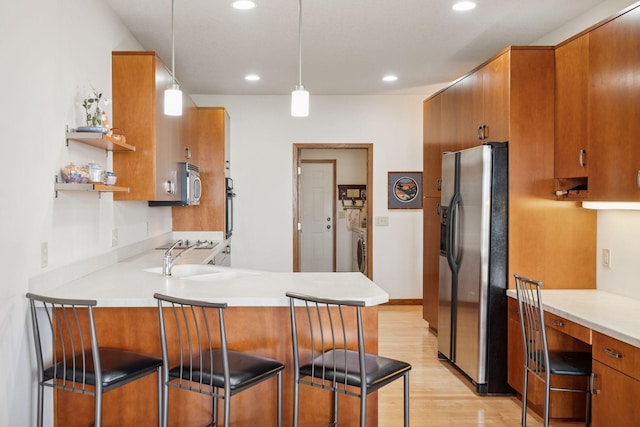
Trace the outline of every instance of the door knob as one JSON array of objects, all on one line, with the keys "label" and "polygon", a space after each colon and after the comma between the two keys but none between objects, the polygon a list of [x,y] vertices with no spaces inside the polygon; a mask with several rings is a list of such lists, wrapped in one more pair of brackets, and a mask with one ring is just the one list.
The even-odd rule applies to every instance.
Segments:
[{"label": "door knob", "polygon": [[331,229],[331,225],[327,225],[326,229],[327,228],[329,231]]}]

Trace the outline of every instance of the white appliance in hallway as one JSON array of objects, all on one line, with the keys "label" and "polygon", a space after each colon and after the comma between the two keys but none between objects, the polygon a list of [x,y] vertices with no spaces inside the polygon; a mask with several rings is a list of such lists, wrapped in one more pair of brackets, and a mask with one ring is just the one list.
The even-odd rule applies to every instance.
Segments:
[{"label": "white appliance in hallway", "polygon": [[352,265],[353,271],[358,271],[366,275],[367,274],[366,243],[366,228],[353,228],[352,231]]}]

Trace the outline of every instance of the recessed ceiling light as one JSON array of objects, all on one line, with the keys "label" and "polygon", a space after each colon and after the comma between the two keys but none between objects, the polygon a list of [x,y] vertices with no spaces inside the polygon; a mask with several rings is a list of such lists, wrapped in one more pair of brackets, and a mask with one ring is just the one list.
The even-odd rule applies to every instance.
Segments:
[{"label": "recessed ceiling light", "polygon": [[260,80],[260,76],[255,74],[250,74],[245,76],[245,80],[250,81],[258,81]]},{"label": "recessed ceiling light", "polygon": [[248,10],[252,9],[256,6],[254,2],[250,0],[237,0],[232,3],[233,7],[240,10]]},{"label": "recessed ceiling light", "polygon": [[382,80],[385,82],[393,82],[398,80],[398,77],[395,75],[387,75],[382,78]]},{"label": "recessed ceiling light", "polygon": [[453,10],[458,11],[466,11],[474,9],[476,7],[476,3],[471,1],[462,1],[455,3],[452,7]]}]

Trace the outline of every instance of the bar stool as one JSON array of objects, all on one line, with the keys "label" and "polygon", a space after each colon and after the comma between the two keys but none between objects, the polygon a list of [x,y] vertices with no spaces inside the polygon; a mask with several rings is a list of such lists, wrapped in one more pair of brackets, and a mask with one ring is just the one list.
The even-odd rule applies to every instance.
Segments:
[{"label": "bar stool", "polygon": [[591,394],[589,389],[561,388],[551,386],[551,375],[580,376],[586,377],[585,382],[591,375],[592,354],[584,352],[549,351],[548,346],[541,292],[542,282],[531,280],[515,274],[515,278],[520,320],[524,347],[524,370],[522,404],[522,426],[526,426],[528,379],[530,372],[542,381],[545,387],[544,410],[543,421],[545,427],[549,426],[549,411],[550,391],[586,393],[586,406],[585,425],[590,426]]},{"label": "bar stool", "polygon": [[215,303],[177,298],[155,293],[154,297],[158,302],[161,341],[163,358],[163,425],[168,426],[168,407],[169,387],[174,387],[211,396],[213,400],[212,415],[212,426],[217,426],[217,404],[219,399],[224,399],[224,426],[228,427],[230,422],[230,402],[232,396],[274,376],[277,376],[277,425],[282,427],[282,372],[285,365],[278,361],[248,353],[229,350],[227,346],[224,311],[227,307],[227,303]]},{"label": "bar stool", "polygon": [[[293,426],[297,427],[299,420],[299,388],[301,384],[328,390],[333,393],[333,419],[329,425],[334,426],[338,424],[338,394],[344,394],[358,397],[360,401],[360,427],[366,427],[366,409],[367,395],[400,378],[404,378],[404,426],[409,427],[409,372],[412,366],[405,362],[387,358],[365,352],[361,308],[365,306],[365,302],[321,298],[287,291],[286,295],[290,300],[291,326],[294,362],[294,403]],[[348,345],[347,337],[357,337],[357,344]],[[299,344],[304,342],[304,348]]]},{"label": "bar stool", "polygon": [[[29,300],[36,354],[38,382],[37,411],[37,426],[43,426],[44,386],[63,391],[95,396],[94,427],[102,426],[102,395],[110,391],[155,372],[158,376],[158,422],[160,426],[162,384],[161,379],[162,360],[145,354],[110,348],[99,347],[94,320],[93,309],[98,303],[94,300],[84,300],[52,298],[30,293],[25,295]],[[51,353],[43,349],[52,345]]]}]

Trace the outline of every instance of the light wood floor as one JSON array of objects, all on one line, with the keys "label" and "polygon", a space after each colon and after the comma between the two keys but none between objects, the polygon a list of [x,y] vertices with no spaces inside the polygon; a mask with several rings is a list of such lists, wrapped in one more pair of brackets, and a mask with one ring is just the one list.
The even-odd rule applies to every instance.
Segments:
[{"label": "light wood floor", "polygon": [[[412,364],[412,370],[410,374],[410,420],[413,427],[473,426],[510,427],[520,426],[521,412],[521,401],[515,397],[478,396],[471,387],[470,382],[446,362],[437,359],[437,336],[429,330],[426,323],[422,318],[422,306],[381,306],[379,312],[379,355],[403,360]],[[403,382],[399,380],[384,387],[378,391],[379,417],[379,427],[402,426]],[[533,427],[542,426],[542,419],[529,410],[527,425]],[[556,427],[571,427],[585,425],[581,423],[555,422],[552,420],[550,425]]]}]

